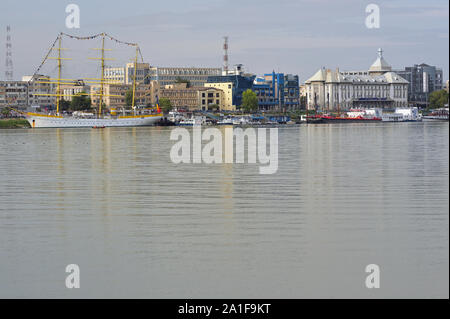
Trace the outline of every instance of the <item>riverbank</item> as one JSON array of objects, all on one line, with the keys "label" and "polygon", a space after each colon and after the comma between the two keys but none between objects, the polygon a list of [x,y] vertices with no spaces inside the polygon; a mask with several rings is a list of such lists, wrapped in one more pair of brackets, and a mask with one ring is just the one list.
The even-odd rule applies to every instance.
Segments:
[{"label": "riverbank", "polygon": [[11,118],[9,119],[0,119],[0,129],[4,129],[21,128],[30,128],[30,125],[26,119],[18,118]]}]

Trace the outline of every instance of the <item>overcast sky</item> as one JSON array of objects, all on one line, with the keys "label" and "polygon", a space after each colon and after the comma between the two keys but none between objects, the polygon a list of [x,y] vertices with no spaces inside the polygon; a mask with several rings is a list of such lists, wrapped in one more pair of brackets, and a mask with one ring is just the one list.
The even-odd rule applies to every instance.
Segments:
[{"label": "overcast sky", "polygon": [[[32,74],[60,31],[80,35],[88,35],[104,31],[120,39],[139,43],[145,60],[154,66],[197,66],[222,67],[223,36],[229,36],[229,46],[230,64],[243,63],[247,71],[258,74],[274,71],[298,74],[302,83],[322,67],[345,70],[367,69],[376,58],[377,47],[383,47],[385,58],[395,69],[424,62],[444,69],[444,79],[448,79],[449,61],[449,31],[448,0],[391,0],[387,1],[325,0],[123,0],[98,1],[92,0],[37,0],[31,1],[1,0],[0,15],[0,38],[2,42],[0,49],[0,79],[4,79],[6,25],[12,25],[14,76],[18,80],[23,74]],[[71,3],[79,5],[81,12],[81,29],[67,29],[65,25],[66,16],[65,7]],[[366,14],[365,9],[370,2],[380,6],[380,29],[368,29],[365,25]]]}]

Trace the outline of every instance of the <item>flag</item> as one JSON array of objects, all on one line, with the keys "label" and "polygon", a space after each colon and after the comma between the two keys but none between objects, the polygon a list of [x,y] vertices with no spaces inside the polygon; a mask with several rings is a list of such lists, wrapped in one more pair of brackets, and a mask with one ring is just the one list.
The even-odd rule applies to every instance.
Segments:
[{"label": "flag", "polygon": [[157,113],[161,113],[161,110],[159,106],[159,99],[157,94],[156,96],[156,105]]}]

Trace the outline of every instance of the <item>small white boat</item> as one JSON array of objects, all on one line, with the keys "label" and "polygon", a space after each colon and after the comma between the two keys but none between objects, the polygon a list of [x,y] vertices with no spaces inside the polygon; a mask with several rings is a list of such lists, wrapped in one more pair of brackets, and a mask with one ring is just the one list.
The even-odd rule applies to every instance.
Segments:
[{"label": "small white boat", "polygon": [[226,117],[216,123],[219,125],[233,125],[233,118],[231,117]]},{"label": "small white boat", "polygon": [[206,123],[206,119],[204,116],[200,117],[195,117],[193,116],[189,119],[184,119],[178,122],[178,125],[181,126],[186,126],[201,125],[205,125]]},{"label": "small white boat", "polygon": [[415,122],[422,121],[422,116],[419,112],[417,107],[414,107],[410,108],[397,108],[394,113],[384,113],[382,116],[382,121],[387,122]]}]

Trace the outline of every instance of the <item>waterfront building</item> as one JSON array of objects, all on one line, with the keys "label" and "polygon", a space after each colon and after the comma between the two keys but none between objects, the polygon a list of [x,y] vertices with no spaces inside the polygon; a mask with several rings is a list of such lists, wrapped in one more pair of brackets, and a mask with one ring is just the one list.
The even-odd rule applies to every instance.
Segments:
[{"label": "waterfront building", "polygon": [[167,85],[159,89],[159,99],[165,98],[169,99],[173,107],[186,109],[191,111],[196,110],[201,110],[205,111],[210,110],[216,106],[219,110],[223,110],[223,91],[217,88],[211,87],[188,87],[187,83],[177,83],[175,84]]},{"label": "waterfront building", "polygon": [[224,82],[222,83],[205,83],[204,86],[207,87],[212,87],[221,90],[222,92],[221,110],[231,111],[235,111],[236,107],[233,103],[233,98],[234,86],[233,82]]},{"label": "waterfront building", "polygon": [[[123,67],[109,67],[105,68],[104,73],[104,79],[112,84],[133,84],[134,72],[134,62],[128,63]],[[148,84],[150,81],[149,77],[148,77],[150,69],[150,65],[147,63],[137,63],[136,74],[136,82],[143,84]]]},{"label": "waterfront building", "polygon": [[429,95],[431,92],[443,89],[443,73],[442,69],[423,63],[418,65],[416,64],[410,67],[405,67],[404,70],[396,70],[395,72],[404,78],[409,82],[408,89],[408,99],[411,104],[421,107],[425,107],[428,105]]},{"label": "waterfront building", "polygon": [[[150,65],[147,63],[137,63],[136,72],[136,82],[142,84],[147,84],[150,82],[149,75],[150,69]],[[134,63],[127,63],[125,69],[125,84],[133,84],[134,72]]]},{"label": "waterfront building", "polygon": [[300,109],[300,98],[299,79],[298,75],[288,74],[284,76],[284,110],[292,111]]},{"label": "waterfront building", "polygon": [[106,82],[114,83],[119,84],[126,84],[126,80],[125,76],[126,68],[124,67],[106,67],[104,71],[104,78]]},{"label": "waterfront building", "polygon": [[253,88],[258,98],[259,110],[268,111],[282,111],[299,109],[300,105],[299,90],[299,80],[297,75],[290,75],[292,74],[285,75],[282,73],[278,73],[272,72],[271,74],[266,74],[262,77],[257,77],[254,82]]},{"label": "waterfront building", "polygon": [[90,86],[85,84],[81,81],[80,82],[73,85],[61,85],[60,89],[61,91],[61,98],[67,101],[72,101],[73,96],[77,94],[79,94],[83,92],[89,95],[90,93]]},{"label": "waterfront building", "polygon": [[335,71],[323,68],[319,70],[310,78],[305,82],[307,94],[307,106],[309,110],[331,111],[342,110],[347,110],[353,108],[371,108],[375,107],[392,109],[398,107],[406,107],[408,103],[407,99],[408,95],[408,81],[403,78],[392,70],[391,66],[387,63],[383,56],[383,51],[379,48],[378,55],[376,60],[367,71],[350,71],[342,72],[337,69]]},{"label": "waterfront building", "polygon": [[56,94],[56,84],[50,82],[50,76],[40,75],[39,74],[32,76],[23,76],[21,81],[28,82],[27,88],[28,92],[27,101],[27,105],[33,107],[40,107],[49,108],[53,107],[56,103],[56,96],[53,95]]},{"label": "waterfront building", "polygon": [[[240,107],[242,103],[242,93],[248,89],[253,89],[253,82],[255,79],[255,75],[243,74],[236,74],[234,75],[227,75],[209,76],[207,79],[207,86],[215,87],[219,88],[221,83],[226,83],[227,90],[230,89],[232,90],[232,99],[231,104],[233,110]],[[230,94],[228,92],[226,95]]]},{"label": "waterfront building", "polygon": [[6,84],[4,82],[0,82],[0,108],[2,108],[6,106]]},{"label": "waterfront building", "polygon": [[11,107],[23,109],[27,108],[28,104],[28,81],[0,81],[0,87],[3,87],[0,91],[0,107]]},{"label": "waterfront building", "polygon": [[177,79],[180,79],[189,81],[192,87],[199,87],[204,85],[207,81],[209,76],[221,76],[221,68],[212,68],[190,67],[150,67],[147,77],[150,81],[158,81],[161,87],[172,84],[176,83]]},{"label": "waterfront building", "polygon": [[[127,92],[133,90],[133,86],[130,84],[104,84],[103,89],[103,103],[106,108],[115,108],[119,107],[131,106],[126,104],[126,96]],[[136,85],[135,98],[135,106],[146,106],[150,104],[149,85],[143,84]],[[93,107],[99,104],[100,96],[99,97],[101,86],[99,85],[94,85],[90,87],[91,102]]]}]

